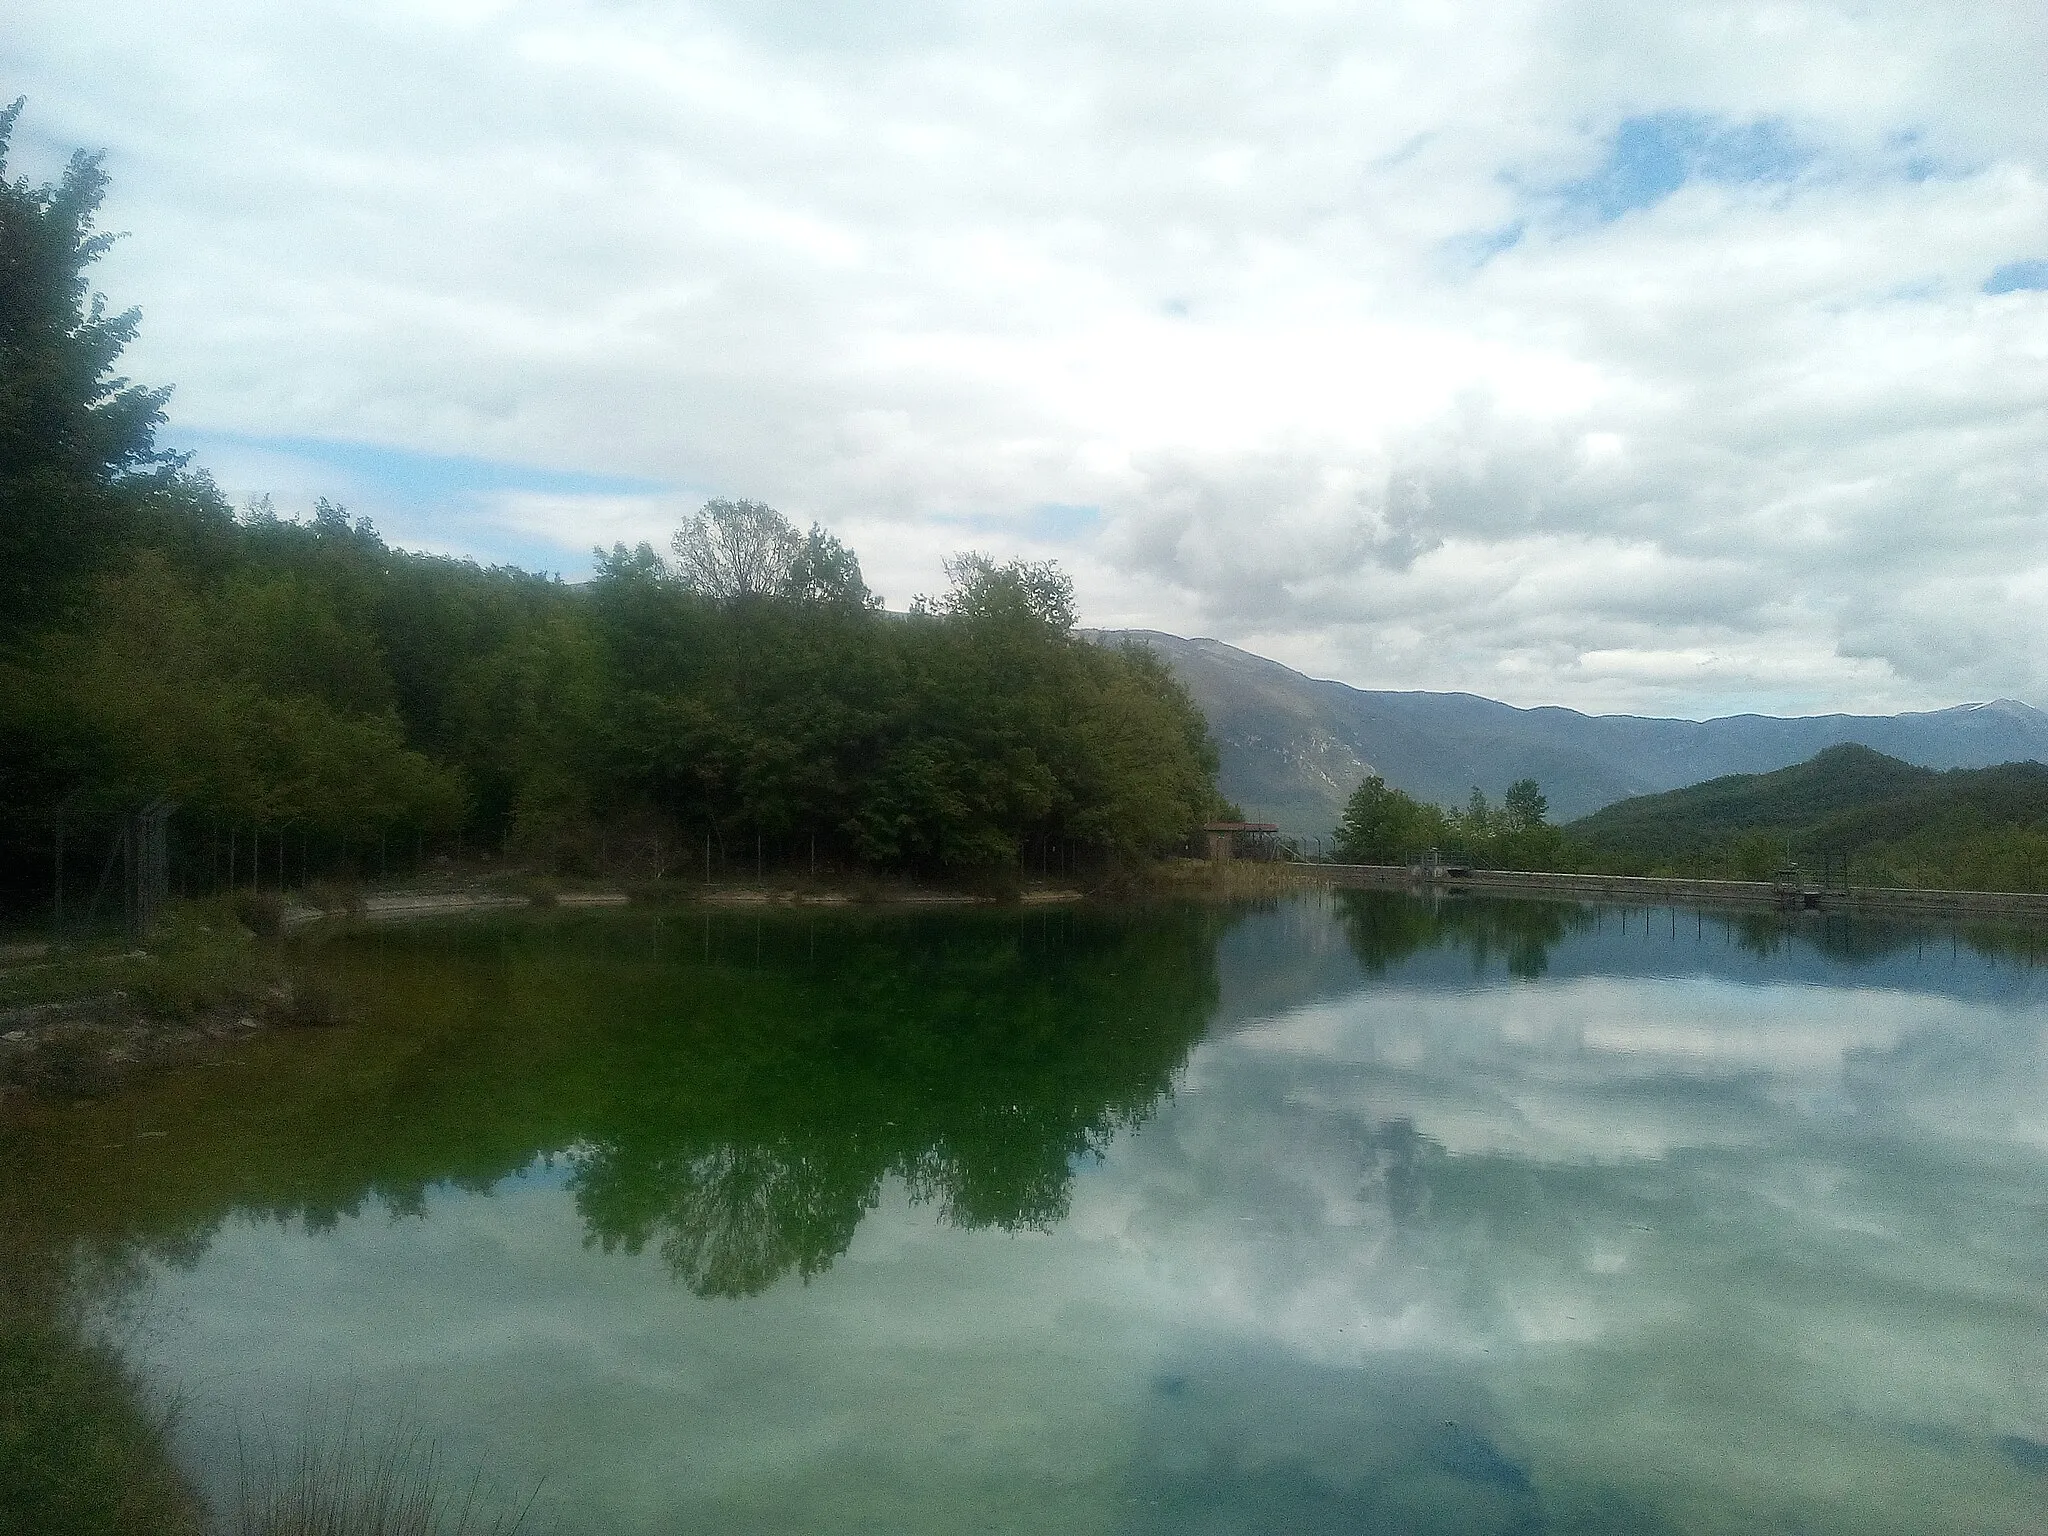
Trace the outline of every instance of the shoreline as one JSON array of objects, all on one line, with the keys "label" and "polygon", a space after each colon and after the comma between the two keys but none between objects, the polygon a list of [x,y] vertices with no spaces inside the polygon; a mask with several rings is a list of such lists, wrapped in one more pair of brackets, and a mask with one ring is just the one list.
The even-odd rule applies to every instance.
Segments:
[{"label": "shoreline", "polygon": [[349,929],[497,915],[646,908],[748,910],[1020,909],[1151,900],[1246,901],[1312,888],[1379,888],[1417,894],[1521,896],[1534,900],[1624,902],[1959,921],[1986,919],[2048,925],[2048,893],[1968,892],[1857,887],[1847,891],[1790,891],[1767,882],[1486,870],[1422,881],[1409,867],[1237,861],[1219,866],[1186,859],[1162,865],[1107,890],[1038,881],[993,892],[862,881],[780,881],[567,888],[521,875],[445,875],[411,886],[351,893],[322,907],[269,894],[265,939],[236,922],[232,898],[186,904],[148,949],[109,942],[68,946],[36,941],[0,945],[0,1124],[18,1102],[60,1102],[116,1094],[130,1078],[205,1061],[243,1040],[278,1029],[317,1029],[346,1025],[346,1010],[291,961],[290,940]]},{"label": "shoreline", "polygon": [[1323,864],[1294,866],[1323,871],[1333,886],[1503,895],[1526,894],[1539,899],[1621,901],[1633,899],[1660,905],[1675,904],[1931,918],[1988,918],[2048,923],[2048,893],[1867,886],[1828,889],[1813,883],[1787,884],[1671,876],[1636,876],[1562,872],[1472,869],[1455,875],[1423,876],[1409,866]]},{"label": "shoreline", "polygon": [[908,885],[730,882],[701,888],[674,882],[633,891],[609,887],[564,889],[526,876],[496,874],[479,877],[458,875],[364,892],[327,892],[324,906],[304,900],[308,892],[263,893],[262,935],[235,917],[233,893],[186,904],[144,947],[110,938],[65,944],[14,936],[0,948],[0,1125],[16,1102],[57,1103],[107,1096],[138,1076],[204,1061],[236,1043],[275,1030],[337,1027],[348,1023],[346,1013],[291,963],[290,940],[352,928],[511,914],[652,908],[972,908],[1069,906],[1088,901],[1092,893],[1070,886],[1035,883],[996,894]]}]

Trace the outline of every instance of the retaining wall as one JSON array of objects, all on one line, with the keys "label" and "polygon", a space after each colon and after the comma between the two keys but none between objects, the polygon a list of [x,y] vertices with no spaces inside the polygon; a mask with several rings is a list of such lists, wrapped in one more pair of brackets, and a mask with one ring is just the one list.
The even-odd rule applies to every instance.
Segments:
[{"label": "retaining wall", "polygon": [[1829,911],[1899,912],[1926,915],[2002,917],[2048,922],[2048,893],[2018,893],[1875,887],[1784,893],[1774,883],[1670,877],[1639,877],[1574,873],[1481,870],[1424,882],[1407,866],[1310,865],[1338,885],[1461,890],[1651,904],[1710,904],[1770,907],[1798,902]]}]

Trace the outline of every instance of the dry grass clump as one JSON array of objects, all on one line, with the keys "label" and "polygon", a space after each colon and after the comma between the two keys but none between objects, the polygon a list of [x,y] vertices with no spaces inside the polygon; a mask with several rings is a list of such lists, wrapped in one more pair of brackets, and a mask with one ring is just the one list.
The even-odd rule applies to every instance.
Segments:
[{"label": "dry grass clump", "polygon": [[524,1526],[534,1495],[516,1508],[490,1507],[480,1471],[452,1484],[435,1443],[402,1422],[381,1436],[369,1435],[351,1410],[329,1434],[319,1424],[308,1429],[287,1452],[272,1448],[254,1457],[244,1444],[235,1503],[221,1529],[224,1536],[510,1536]]},{"label": "dry grass clump", "polygon": [[1214,863],[1205,860],[1179,859],[1160,864],[1156,873],[1160,885],[1169,891],[1234,899],[1272,896],[1299,889],[1329,884],[1329,873],[1320,866],[1287,862],[1240,859]]}]

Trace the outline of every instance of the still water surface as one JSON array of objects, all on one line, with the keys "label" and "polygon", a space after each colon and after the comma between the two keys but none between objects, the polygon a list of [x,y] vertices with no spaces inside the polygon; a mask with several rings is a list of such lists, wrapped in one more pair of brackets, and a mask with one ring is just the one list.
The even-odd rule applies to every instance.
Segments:
[{"label": "still water surface", "polygon": [[362,1019],[346,1030],[257,1040],[230,1061],[30,1124],[6,1150],[51,1238],[124,1254],[143,1323],[130,1345],[182,1399],[182,1454],[216,1487],[233,1475],[236,1434],[291,1428],[340,1404],[407,1415],[459,1468],[482,1463],[514,1491],[541,1481],[533,1528],[580,1532],[2042,1532],[2048,1511],[2048,974],[1978,935],[1826,922],[1327,892],[1260,908],[803,916],[596,914],[350,935],[318,951]]}]

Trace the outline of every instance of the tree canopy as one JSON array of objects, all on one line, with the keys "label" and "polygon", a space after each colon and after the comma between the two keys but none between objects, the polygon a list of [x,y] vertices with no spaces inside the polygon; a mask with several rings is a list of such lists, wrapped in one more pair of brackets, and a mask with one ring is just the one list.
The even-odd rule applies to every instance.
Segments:
[{"label": "tree canopy", "polygon": [[[335,857],[382,840],[468,837],[564,867],[629,851],[649,873],[673,866],[685,845],[749,865],[758,857],[925,871],[1013,868],[1026,859],[1137,860],[1172,849],[1216,806],[1215,760],[1200,713],[1149,651],[1097,646],[1076,635],[1071,584],[1056,566],[961,555],[949,564],[950,590],[902,615],[883,612],[853,551],[815,523],[805,533],[762,501],[714,499],[682,522],[666,560],[649,545],[598,553],[587,585],[389,548],[369,523],[324,500],[295,520],[263,501],[233,514],[207,479],[155,445],[168,390],[134,385],[113,370],[140,317],[112,312],[86,279],[110,239],[93,228],[107,181],[96,156],[77,155],[56,185],[0,180],[0,778],[0,880],[17,901],[40,886],[65,826],[172,799],[184,820],[321,841]],[[20,103],[0,115],[0,161],[17,115]]]},{"label": "tree canopy", "polygon": [[8,176],[7,156],[23,100],[0,110],[0,644],[11,640],[58,614],[141,515],[140,495],[152,473],[182,465],[182,457],[158,449],[155,437],[170,390],[136,385],[114,372],[121,353],[139,331],[139,311],[109,312],[106,299],[90,287],[89,270],[117,238],[94,227],[108,183],[99,155],[75,153],[57,184],[38,186]]},{"label": "tree canopy", "polygon": [[1447,858],[1487,867],[1517,869],[1556,867],[1565,850],[1561,834],[1547,823],[1548,803],[1536,779],[1524,779],[1512,784],[1497,809],[1476,786],[1463,809],[1447,809],[1420,801],[1377,775],[1368,775],[1350,797],[1335,836],[1336,854],[1342,861],[1369,864],[1402,864],[1432,848]]},{"label": "tree canopy", "polygon": [[1839,744],[1803,763],[1766,773],[1724,776],[1682,789],[1618,802],[1569,825],[1581,867],[1619,873],[1686,873],[1759,880],[1794,862],[1815,873],[1845,860],[1854,883],[2012,890],[2048,890],[2048,765],[2030,762],[1943,771],[1916,767],[1859,744]]}]

